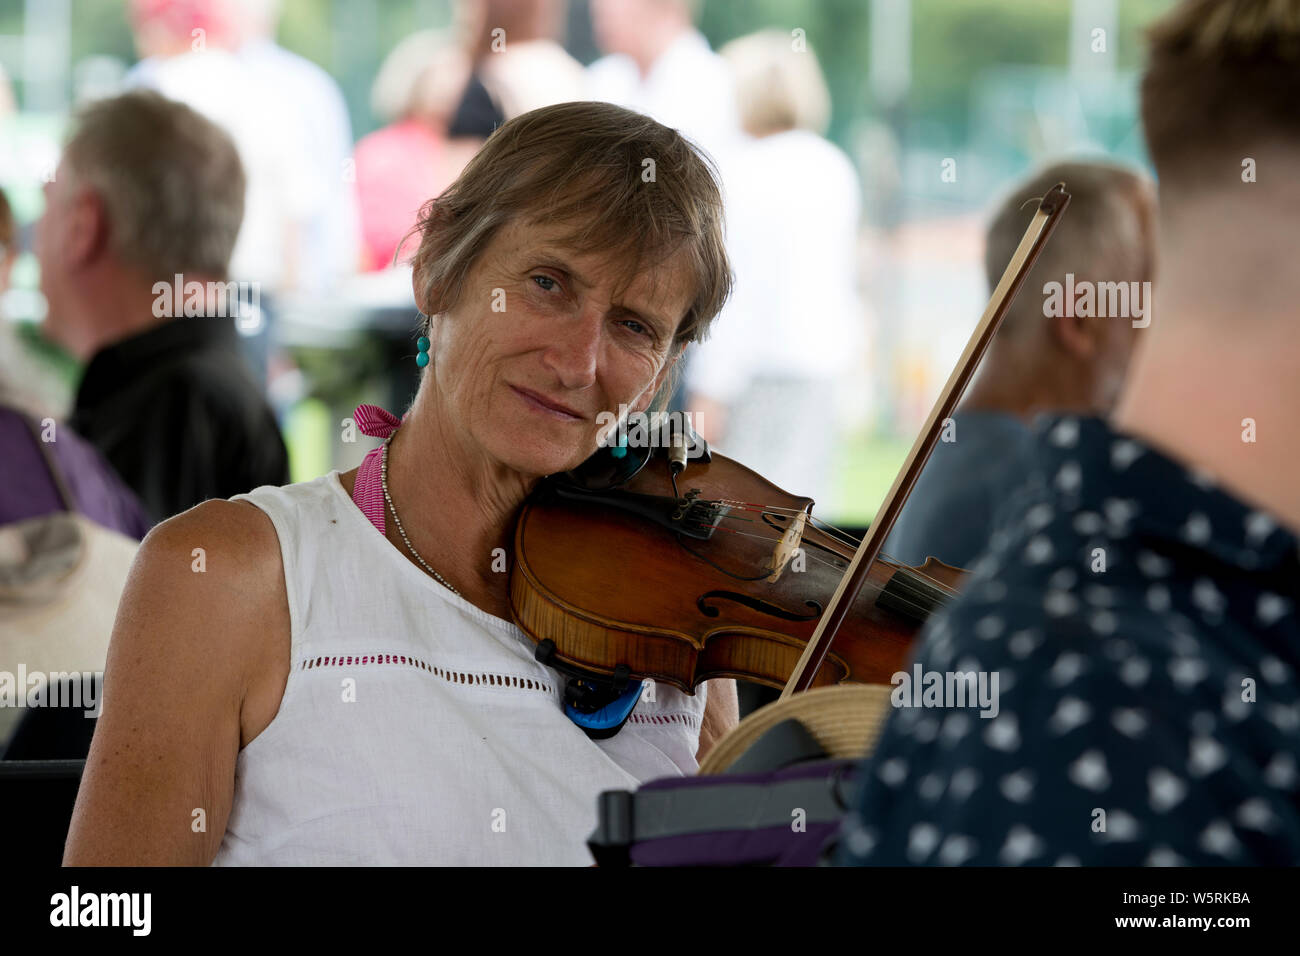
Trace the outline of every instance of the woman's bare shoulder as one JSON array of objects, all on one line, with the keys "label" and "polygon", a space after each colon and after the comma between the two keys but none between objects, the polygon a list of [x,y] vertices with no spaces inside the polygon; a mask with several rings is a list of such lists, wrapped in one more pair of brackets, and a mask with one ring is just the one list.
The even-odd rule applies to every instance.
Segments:
[{"label": "woman's bare shoulder", "polygon": [[190,555],[194,562],[193,570],[206,572],[213,557],[238,558],[238,561],[223,561],[211,569],[221,577],[254,577],[267,571],[267,564],[280,564],[278,535],[268,514],[249,502],[209,499],[156,525],[142,542],[142,550],[174,556]]},{"label": "woman's bare shoulder", "polygon": [[142,543],[130,576],[149,591],[165,593],[181,604],[168,612],[182,615],[197,630],[219,621],[225,640],[248,646],[231,648],[241,652],[238,657],[259,659],[267,651],[268,630],[284,623],[284,639],[288,640],[288,612],[283,566],[277,533],[269,516],[251,503],[212,498],[168,519],[151,529]]},{"label": "woman's bare shoulder", "polygon": [[136,568],[144,577],[140,585],[170,594],[168,617],[181,614],[192,639],[209,654],[216,643],[226,648],[221,657],[233,670],[225,676],[239,684],[241,747],[259,734],[276,715],[289,669],[291,625],[283,567],[277,532],[269,516],[250,502],[210,499],[152,528],[142,545]]}]

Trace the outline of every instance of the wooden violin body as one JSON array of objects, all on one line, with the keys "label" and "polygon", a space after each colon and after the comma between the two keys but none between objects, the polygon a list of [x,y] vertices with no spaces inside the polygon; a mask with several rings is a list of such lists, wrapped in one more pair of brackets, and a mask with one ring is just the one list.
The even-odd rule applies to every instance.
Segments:
[{"label": "wooden violin body", "polygon": [[[630,496],[621,504],[562,495],[545,482],[520,512],[516,528],[510,602],[517,625],[535,641],[554,641],[554,660],[605,677],[623,665],[633,676],[667,682],[689,693],[705,678],[735,677],[781,688],[790,676],[853,556],[854,546],[806,521],[813,501],[788,494],[748,468],[715,453],[707,463],[691,463],[674,485],[667,456],[658,451],[619,492]],[[813,681],[816,686],[846,682],[885,683],[904,666],[914,637],[923,621],[950,596],[962,572],[932,560],[917,570],[878,560]],[[782,557],[781,544],[797,539],[800,550]]]}]

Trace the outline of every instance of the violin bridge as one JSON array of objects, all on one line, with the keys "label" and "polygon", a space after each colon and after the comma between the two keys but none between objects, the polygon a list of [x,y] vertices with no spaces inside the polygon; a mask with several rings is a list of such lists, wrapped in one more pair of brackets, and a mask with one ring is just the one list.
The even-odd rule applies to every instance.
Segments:
[{"label": "violin bridge", "polygon": [[766,567],[771,573],[766,579],[766,583],[773,583],[778,580],[785,567],[800,547],[808,516],[807,512],[799,512],[782,535],[773,552]]}]

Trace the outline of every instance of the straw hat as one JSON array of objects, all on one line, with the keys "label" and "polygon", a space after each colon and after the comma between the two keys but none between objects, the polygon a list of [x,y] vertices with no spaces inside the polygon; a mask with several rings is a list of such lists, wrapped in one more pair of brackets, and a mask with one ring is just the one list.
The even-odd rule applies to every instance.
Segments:
[{"label": "straw hat", "polygon": [[831,758],[863,758],[870,753],[889,714],[892,686],[850,683],[814,689],[767,705],[753,712],[719,740],[700,764],[699,775],[722,773],[764,733],[779,722],[793,718],[803,724]]}]

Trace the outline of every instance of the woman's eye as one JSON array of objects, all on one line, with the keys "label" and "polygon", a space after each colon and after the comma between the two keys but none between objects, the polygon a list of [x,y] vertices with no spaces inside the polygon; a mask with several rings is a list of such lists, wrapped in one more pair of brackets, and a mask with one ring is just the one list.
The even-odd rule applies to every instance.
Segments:
[{"label": "woman's eye", "polygon": [[[543,275],[536,275],[531,278],[545,291],[552,291],[558,284],[553,278]],[[542,283],[550,283],[548,285]]]}]

